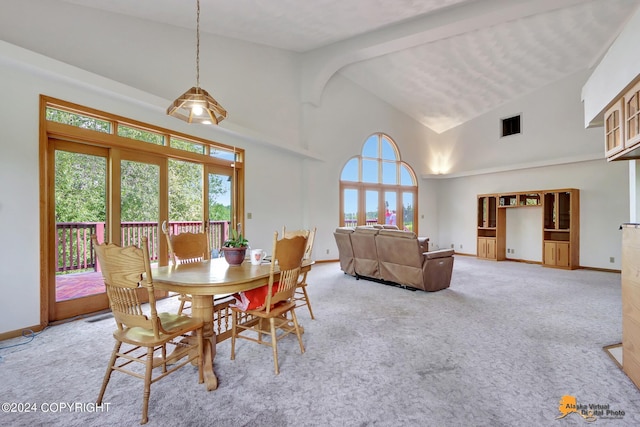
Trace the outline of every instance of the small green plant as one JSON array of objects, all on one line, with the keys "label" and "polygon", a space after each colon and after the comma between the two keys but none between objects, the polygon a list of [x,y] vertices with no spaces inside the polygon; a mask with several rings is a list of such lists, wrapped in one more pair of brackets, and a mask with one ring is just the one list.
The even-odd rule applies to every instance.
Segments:
[{"label": "small green plant", "polygon": [[224,241],[223,247],[227,247],[240,248],[247,247],[249,242],[245,239],[241,233],[234,229],[231,229],[231,234],[230,238]]}]

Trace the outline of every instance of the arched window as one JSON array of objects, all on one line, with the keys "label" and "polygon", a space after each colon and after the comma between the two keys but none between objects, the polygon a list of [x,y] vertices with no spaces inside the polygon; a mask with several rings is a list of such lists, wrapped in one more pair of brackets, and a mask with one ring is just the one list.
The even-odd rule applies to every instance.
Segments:
[{"label": "arched window", "polygon": [[340,192],[341,196],[340,205],[340,226],[346,226],[381,224],[395,224],[401,229],[409,230],[417,233],[417,182],[415,173],[410,166],[403,162],[396,144],[389,136],[382,133],[376,133],[367,138],[364,144],[360,155],[355,156],[348,160],[342,170],[340,181]]}]

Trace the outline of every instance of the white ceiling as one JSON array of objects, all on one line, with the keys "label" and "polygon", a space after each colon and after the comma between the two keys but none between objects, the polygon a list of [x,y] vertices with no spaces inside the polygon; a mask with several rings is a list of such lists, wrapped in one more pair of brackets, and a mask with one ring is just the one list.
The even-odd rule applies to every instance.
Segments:
[{"label": "white ceiling", "polygon": [[[627,19],[640,5],[639,0],[272,0],[201,0],[201,31],[302,53],[302,62],[308,64],[302,83],[322,87],[334,72],[340,73],[436,132],[443,132],[510,101],[596,64],[624,25]],[[71,3],[178,26],[195,29],[195,0],[64,0]],[[323,64],[324,71],[313,71],[314,64]],[[313,99],[314,88],[302,88],[308,92]]]}]

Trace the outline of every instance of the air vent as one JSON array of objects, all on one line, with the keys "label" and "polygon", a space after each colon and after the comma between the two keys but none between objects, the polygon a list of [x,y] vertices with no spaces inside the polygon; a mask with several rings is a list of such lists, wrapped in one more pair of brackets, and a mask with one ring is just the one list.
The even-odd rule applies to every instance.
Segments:
[{"label": "air vent", "polygon": [[520,115],[502,119],[501,136],[502,137],[521,133],[521,119]]}]

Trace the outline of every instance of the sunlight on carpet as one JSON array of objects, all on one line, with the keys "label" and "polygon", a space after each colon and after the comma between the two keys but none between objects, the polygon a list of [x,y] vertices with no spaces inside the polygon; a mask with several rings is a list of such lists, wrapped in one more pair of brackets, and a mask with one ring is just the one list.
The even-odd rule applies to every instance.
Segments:
[{"label": "sunlight on carpet", "polygon": [[620,369],[622,369],[623,358],[622,347],[622,343],[614,344],[603,347],[603,349],[607,353]]}]

